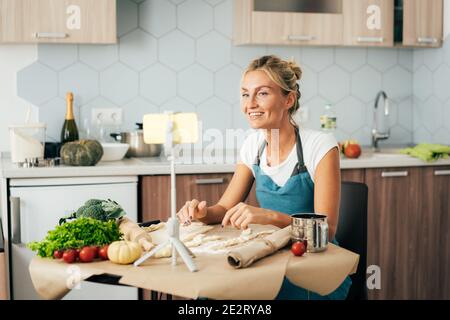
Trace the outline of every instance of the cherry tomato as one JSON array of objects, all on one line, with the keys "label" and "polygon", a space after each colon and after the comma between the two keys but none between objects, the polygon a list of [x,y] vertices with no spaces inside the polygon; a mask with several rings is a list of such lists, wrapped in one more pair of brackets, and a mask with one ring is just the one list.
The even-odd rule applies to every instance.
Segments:
[{"label": "cherry tomato", "polygon": [[99,246],[94,245],[89,247],[92,248],[94,252],[94,259],[98,258],[99,256]]},{"label": "cherry tomato", "polygon": [[54,259],[61,259],[63,256],[64,250],[55,250],[53,255]]},{"label": "cherry tomato", "polygon": [[92,262],[94,259],[95,253],[95,249],[90,246],[86,246],[82,248],[79,254],[79,258],[81,262]]},{"label": "cherry tomato", "polygon": [[102,247],[99,250],[99,257],[103,260],[108,260],[108,255],[107,253],[109,245],[106,245]]},{"label": "cherry tomato", "polygon": [[305,253],[306,249],[306,248],[303,242],[297,241],[298,242],[294,242],[291,247],[291,252],[296,256],[301,256]]},{"label": "cherry tomato", "polygon": [[69,250],[65,250],[62,257],[65,262],[67,263],[71,263],[75,262],[77,257],[77,253],[75,249],[67,249]]}]

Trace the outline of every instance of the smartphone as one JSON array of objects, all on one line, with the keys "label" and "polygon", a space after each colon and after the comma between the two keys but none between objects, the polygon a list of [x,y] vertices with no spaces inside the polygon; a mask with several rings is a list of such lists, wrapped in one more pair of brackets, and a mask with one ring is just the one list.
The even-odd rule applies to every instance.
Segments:
[{"label": "smartphone", "polygon": [[144,142],[147,144],[164,144],[168,136],[170,123],[172,124],[173,144],[192,143],[196,143],[198,140],[198,118],[196,113],[184,113],[174,112],[172,113],[146,114],[143,119]]}]

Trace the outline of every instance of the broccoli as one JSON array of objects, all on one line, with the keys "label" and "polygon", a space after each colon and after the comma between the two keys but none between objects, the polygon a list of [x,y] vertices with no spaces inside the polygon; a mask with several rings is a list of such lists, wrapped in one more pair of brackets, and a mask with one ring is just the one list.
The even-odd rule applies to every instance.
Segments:
[{"label": "broccoli", "polygon": [[108,220],[104,210],[103,209],[101,204],[96,204],[98,205],[85,206],[80,216],[77,216],[77,218],[83,217],[86,218],[91,218],[102,221],[106,221]]},{"label": "broccoli", "polygon": [[112,200],[108,199],[109,200],[90,199],[82,206],[69,216],[64,218],[61,218],[59,222],[60,225],[66,222],[66,220],[82,218],[91,218],[102,221],[106,221],[120,218],[126,214],[122,207],[116,202]]},{"label": "broccoli", "polygon": [[91,199],[87,201],[85,201],[87,202],[83,205],[87,207],[94,205],[102,204],[105,201],[103,200],[95,199]]},{"label": "broccoli", "polygon": [[81,217],[84,211],[87,208],[86,205],[84,205],[80,207],[75,213],[76,218],[77,218]]}]

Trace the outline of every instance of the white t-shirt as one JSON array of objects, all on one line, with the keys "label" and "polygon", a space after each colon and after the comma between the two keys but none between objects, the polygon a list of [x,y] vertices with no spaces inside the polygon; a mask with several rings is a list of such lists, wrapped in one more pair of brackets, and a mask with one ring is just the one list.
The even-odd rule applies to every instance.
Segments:
[{"label": "white t-shirt", "polygon": [[[314,181],[315,173],[318,164],[328,151],[337,146],[337,142],[333,135],[305,128],[299,128],[303,151],[304,163],[313,181]],[[266,147],[263,152],[260,159],[260,169],[273,180],[278,186],[283,186],[291,176],[295,166],[298,162],[296,143],[287,158],[281,163],[275,166],[267,166]],[[265,139],[265,133],[261,130],[256,130],[246,138],[240,150],[240,160],[252,170],[253,175],[255,175],[252,165],[254,164],[260,147]]]}]

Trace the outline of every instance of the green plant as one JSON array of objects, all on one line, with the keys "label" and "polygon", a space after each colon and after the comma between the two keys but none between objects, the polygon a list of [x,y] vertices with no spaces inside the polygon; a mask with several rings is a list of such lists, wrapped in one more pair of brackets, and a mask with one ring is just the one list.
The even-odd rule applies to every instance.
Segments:
[{"label": "green plant", "polygon": [[106,221],[102,221],[91,218],[82,217],[73,221],[65,223],[55,227],[55,229],[48,232],[46,237],[42,241],[29,243],[28,246],[31,250],[36,251],[39,256],[44,257],[52,257],[55,250],[63,250],[71,248],[78,248],[86,246],[95,245],[101,246],[121,239],[122,235],[115,220]]}]

